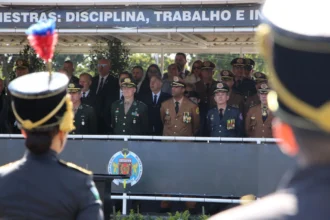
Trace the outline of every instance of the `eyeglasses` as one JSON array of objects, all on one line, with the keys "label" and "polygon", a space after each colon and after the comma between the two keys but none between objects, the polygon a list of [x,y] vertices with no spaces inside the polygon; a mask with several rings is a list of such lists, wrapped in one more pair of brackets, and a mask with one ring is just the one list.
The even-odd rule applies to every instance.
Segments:
[{"label": "eyeglasses", "polygon": [[96,65],[99,67],[103,67],[103,68],[107,66],[109,64],[100,64]]}]

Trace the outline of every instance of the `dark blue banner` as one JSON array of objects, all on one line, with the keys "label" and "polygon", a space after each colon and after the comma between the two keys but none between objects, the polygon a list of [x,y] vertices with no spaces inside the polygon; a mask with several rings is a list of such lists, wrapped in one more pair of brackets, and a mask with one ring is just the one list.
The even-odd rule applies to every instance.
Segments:
[{"label": "dark blue banner", "polygon": [[198,6],[148,7],[142,7],[138,8],[134,7],[107,8],[107,6],[103,7],[55,7],[33,7],[16,7],[12,8],[6,7],[0,8],[0,28],[26,28],[39,20],[52,18],[57,21],[57,27],[66,29],[89,28],[122,28],[126,27],[151,28],[195,27],[254,27],[259,24],[261,16],[259,9],[261,5],[240,6],[216,5],[214,6]]}]

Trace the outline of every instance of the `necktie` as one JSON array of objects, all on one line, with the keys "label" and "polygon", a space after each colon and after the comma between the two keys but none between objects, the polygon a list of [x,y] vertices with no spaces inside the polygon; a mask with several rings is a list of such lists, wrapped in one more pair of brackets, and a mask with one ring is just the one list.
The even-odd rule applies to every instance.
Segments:
[{"label": "necktie", "polygon": [[102,89],[104,81],[104,79],[102,76],[101,79],[99,86],[98,91],[97,93]]},{"label": "necktie", "polygon": [[178,114],[179,108],[179,102],[175,102],[175,108],[176,114]]},{"label": "necktie", "polygon": [[219,109],[219,115],[221,121],[223,117],[223,109],[221,109],[223,108]]},{"label": "necktie", "polygon": [[266,106],[263,106],[262,109],[262,116],[263,122],[265,122],[268,116],[268,111],[266,110],[268,110]]},{"label": "necktie", "polygon": [[83,92],[83,98],[85,98],[85,92]]},{"label": "necktie", "polygon": [[153,105],[156,105],[157,103],[157,95],[154,95],[153,101]]}]

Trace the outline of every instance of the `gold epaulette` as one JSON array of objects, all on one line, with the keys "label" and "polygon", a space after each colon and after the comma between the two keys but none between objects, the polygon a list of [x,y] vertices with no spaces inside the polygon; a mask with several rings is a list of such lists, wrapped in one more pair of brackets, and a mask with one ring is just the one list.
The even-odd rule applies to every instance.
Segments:
[{"label": "gold epaulette", "polygon": [[77,165],[70,162],[66,162],[62,160],[59,160],[59,163],[66,166],[67,167],[68,167],[81,172],[88,175],[92,175],[93,174],[92,172]]},{"label": "gold epaulette", "polygon": [[13,165],[19,162],[21,160],[16,160],[18,161],[11,162],[1,166],[0,165],[0,169],[6,167]]}]

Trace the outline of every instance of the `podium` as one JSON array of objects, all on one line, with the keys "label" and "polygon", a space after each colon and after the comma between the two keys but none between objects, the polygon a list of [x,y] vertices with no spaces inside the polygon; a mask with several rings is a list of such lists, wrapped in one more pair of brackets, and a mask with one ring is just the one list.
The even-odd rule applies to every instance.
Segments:
[{"label": "podium", "polygon": [[112,181],[115,179],[129,179],[130,177],[130,175],[125,175],[117,174],[119,175],[101,174],[93,174],[93,179],[100,194],[101,200],[102,198],[103,206],[104,217],[105,219],[109,218],[110,215],[112,211],[111,191],[111,189]]}]

